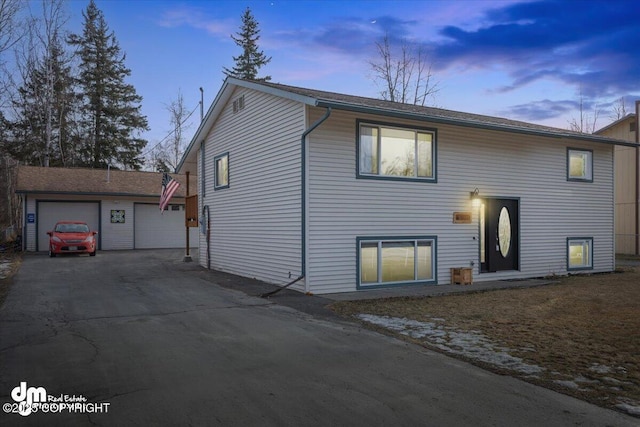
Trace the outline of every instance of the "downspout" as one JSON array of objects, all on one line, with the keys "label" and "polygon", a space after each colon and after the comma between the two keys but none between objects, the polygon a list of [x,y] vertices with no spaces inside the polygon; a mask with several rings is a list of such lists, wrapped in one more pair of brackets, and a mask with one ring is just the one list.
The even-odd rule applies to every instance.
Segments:
[{"label": "downspout", "polygon": [[[326,111],[324,115],[302,133],[301,138],[301,271],[299,277],[298,277],[287,284],[272,291],[259,295],[263,298],[267,298],[274,295],[303,279],[306,275],[306,173],[307,169],[306,164],[306,137],[321,124],[328,119],[332,111],[331,107],[326,107]],[[309,285],[307,280],[305,280],[305,293],[309,293]]]},{"label": "downspout", "polygon": [[[306,193],[306,175],[307,171],[306,150],[306,139],[309,134],[325,121],[328,119],[332,111],[331,107],[326,107],[326,113],[307,129],[303,133],[301,137],[301,272],[300,277],[306,277],[306,204],[307,200]],[[307,280],[305,280],[305,292],[309,292],[309,284]]]},{"label": "downspout", "polygon": [[[206,232],[202,234],[206,234],[206,243],[207,269],[210,269],[210,214],[208,205],[204,205],[203,207],[201,216],[203,228],[204,228],[204,218],[206,212]],[[205,230],[200,230],[203,231]]]}]

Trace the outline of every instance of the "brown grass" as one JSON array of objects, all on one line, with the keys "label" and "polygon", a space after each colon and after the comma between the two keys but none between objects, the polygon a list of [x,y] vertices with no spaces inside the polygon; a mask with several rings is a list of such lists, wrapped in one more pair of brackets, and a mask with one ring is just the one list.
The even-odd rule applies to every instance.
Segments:
[{"label": "brown grass", "polygon": [[[607,407],[615,407],[622,404],[640,407],[640,268],[627,267],[615,273],[573,276],[560,279],[559,283],[542,287],[493,291],[434,297],[396,298],[335,303],[332,307],[337,313],[347,316],[364,313],[428,321],[434,318],[442,318],[447,326],[461,330],[477,330],[498,344],[509,348],[511,355],[522,358],[525,362],[545,368],[542,373],[532,377],[512,371],[507,374],[523,377],[527,380]],[[424,339],[419,344],[430,346]]]}]

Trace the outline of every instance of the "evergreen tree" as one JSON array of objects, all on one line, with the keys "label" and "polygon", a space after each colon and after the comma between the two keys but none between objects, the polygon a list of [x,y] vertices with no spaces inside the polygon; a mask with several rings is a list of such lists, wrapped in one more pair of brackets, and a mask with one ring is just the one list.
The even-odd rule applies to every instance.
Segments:
[{"label": "evergreen tree", "polygon": [[271,80],[271,76],[257,77],[260,68],[271,61],[271,57],[266,57],[263,51],[259,50],[257,43],[260,37],[259,32],[258,23],[253,16],[248,6],[242,16],[242,26],[236,37],[232,35],[231,36],[235,43],[242,48],[242,54],[233,57],[235,64],[232,70],[224,67],[223,73],[227,76],[243,79],[265,81]]},{"label": "evergreen tree", "polygon": [[77,48],[80,60],[78,84],[81,90],[82,104],[81,108],[83,139],[82,154],[87,165],[96,168],[105,167],[109,164],[125,168],[141,169],[142,164],[141,152],[147,141],[139,137],[141,132],[148,129],[147,117],[141,114],[142,97],[137,94],[133,86],[124,81],[132,72],[125,65],[125,56],[121,51],[113,32],[110,32],[102,13],[91,0],[83,14],[84,26],[82,35],[71,35],[68,42]]}]

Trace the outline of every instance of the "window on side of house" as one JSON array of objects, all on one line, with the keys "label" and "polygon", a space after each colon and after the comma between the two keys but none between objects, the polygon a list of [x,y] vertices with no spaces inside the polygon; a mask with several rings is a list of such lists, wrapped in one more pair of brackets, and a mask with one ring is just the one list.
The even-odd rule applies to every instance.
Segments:
[{"label": "window on side of house", "polygon": [[593,182],[593,153],[591,150],[575,149],[569,148],[567,152],[567,180],[572,181],[578,181]]},{"label": "window on side of house", "polygon": [[358,261],[358,288],[418,283],[436,283],[436,255],[436,237],[431,236],[416,238],[391,238],[385,239],[357,238]]},{"label": "window on side of house", "polygon": [[215,173],[215,182],[214,189],[217,190],[227,188],[229,187],[229,153],[225,153],[214,157]]},{"label": "window on side of house", "polygon": [[358,177],[364,178],[404,179],[436,182],[435,162],[436,142],[436,130],[410,128],[370,123],[358,123]]},{"label": "window on side of house", "polygon": [[568,265],[567,268],[569,271],[574,270],[578,270],[593,269],[593,263],[592,259],[593,251],[593,237],[581,237],[579,238],[567,238],[567,261]]}]

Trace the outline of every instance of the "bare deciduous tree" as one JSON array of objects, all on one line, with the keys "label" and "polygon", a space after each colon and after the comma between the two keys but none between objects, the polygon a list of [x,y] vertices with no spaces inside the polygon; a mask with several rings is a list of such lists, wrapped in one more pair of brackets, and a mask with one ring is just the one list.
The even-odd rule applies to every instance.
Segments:
[{"label": "bare deciduous tree", "polygon": [[[21,147],[13,147],[13,153],[19,158],[32,158],[27,162],[35,163],[35,158],[43,167],[48,167],[52,161],[58,165],[66,165],[65,148],[63,143],[66,138],[66,125],[73,96],[70,69],[71,55],[64,50],[64,26],[68,20],[64,0],[42,0],[40,9],[32,12],[24,42],[16,52],[16,66],[22,82],[16,92],[13,101],[16,135],[14,143]],[[24,156],[18,155],[21,151]]]},{"label": "bare deciduous tree", "polygon": [[593,104],[593,111],[588,113],[584,94],[580,88],[579,95],[579,114],[578,118],[574,117],[569,121],[569,129],[576,132],[585,133],[594,133],[597,129],[597,122],[601,111],[599,105],[596,103]]},{"label": "bare deciduous tree", "polygon": [[394,53],[388,34],[380,42],[376,42],[377,59],[369,62],[373,74],[372,78],[377,85],[382,86],[380,96],[385,100],[402,103],[424,106],[430,98],[432,101],[439,90],[439,82],[433,82],[432,66],[429,62],[427,54],[422,46],[411,44],[404,39],[399,48],[399,54]]},{"label": "bare deciduous tree", "polygon": [[[0,78],[0,99],[5,100],[9,98],[6,94],[8,90],[10,73],[5,68],[4,54],[12,48],[20,39],[24,33],[24,26],[20,24],[18,17],[20,11],[27,3],[22,0],[0,0],[0,70],[2,74]],[[0,105],[1,108],[6,105]]]},{"label": "bare deciduous tree", "polygon": [[625,98],[623,97],[619,97],[614,103],[612,109],[611,120],[616,121],[626,116],[627,114],[625,102]]},{"label": "bare deciduous tree", "polygon": [[173,129],[170,134],[154,147],[150,153],[149,158],[152,168],[158,171],[169,172],[176,169],[185,150],[184,131],[188,130],[190,126],[185,124],[195,110],[191,112],[187,111],[182,93],[179,91],[176,99],[172,100],[165,108],[169,112],[170,118],[169,122]]}]

